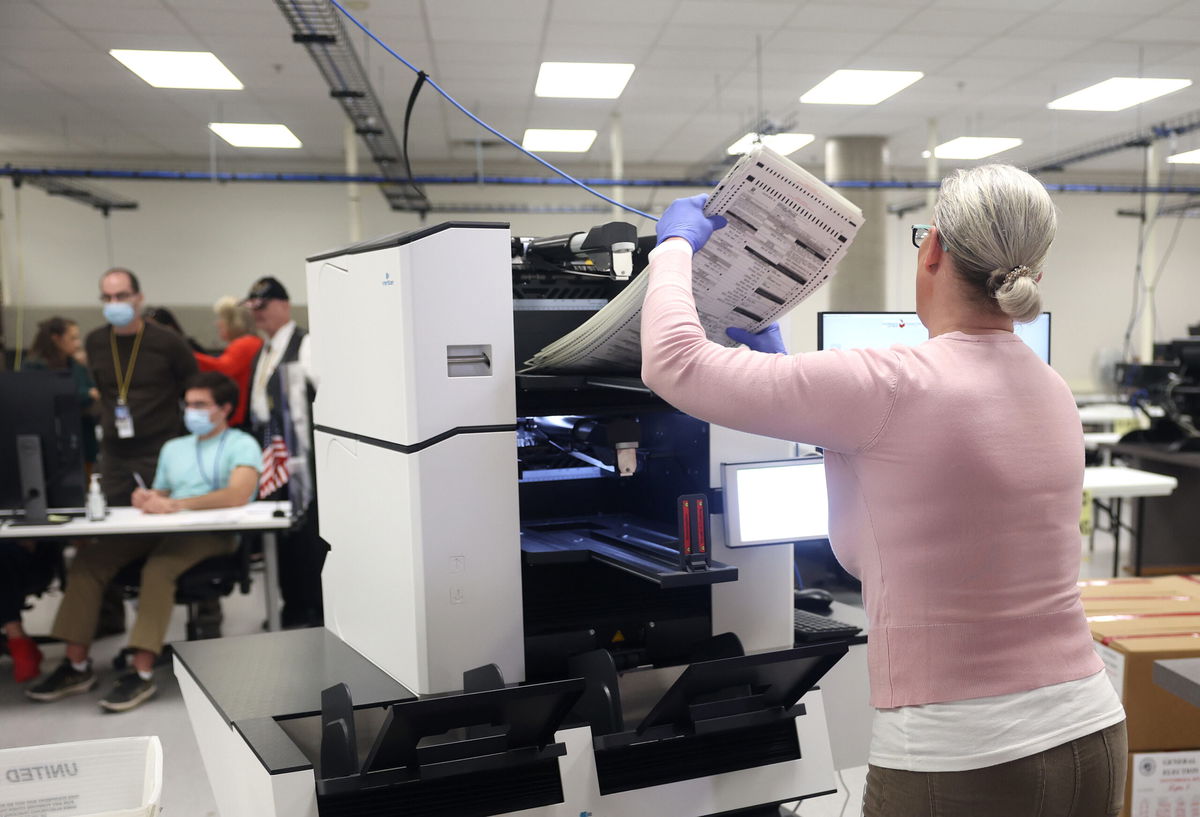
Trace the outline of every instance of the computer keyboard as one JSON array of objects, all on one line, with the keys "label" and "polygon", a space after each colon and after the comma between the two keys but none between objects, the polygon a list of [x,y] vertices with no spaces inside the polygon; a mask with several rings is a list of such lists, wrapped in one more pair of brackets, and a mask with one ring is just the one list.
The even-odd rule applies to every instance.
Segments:
[{"label": "computer keyboard", "polygon": [[862,628],[832,619],[816,613],[800,610],[794,610],[794,625],[795,641],[800,642],[810,642],[841,639],[847,639],[859,633]]}]

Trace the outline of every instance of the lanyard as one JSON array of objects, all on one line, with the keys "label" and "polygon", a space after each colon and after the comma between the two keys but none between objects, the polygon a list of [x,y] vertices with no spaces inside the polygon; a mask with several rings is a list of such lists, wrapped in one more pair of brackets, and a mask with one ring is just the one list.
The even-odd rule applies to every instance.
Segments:
[{"label": "lanyard", "polygon": [[128,367],[122,372],[116,338],[115,330],[110,331],[111,348],[118,391],[118,405],[126,405],[128,394],[145,324],[144,323],[139,327],[135,338]]},{"label": "lanyard", "polygon": [[206,476],[200,452],[200,446],[201,440],[197,437],[196,444],[196,459],[199,472],[209,485],[214,492],[220,489],[219,472],[220,458],[226,438],[227,429],[221,433],[215,457],[213,461],[212,474],[211,479]]}]

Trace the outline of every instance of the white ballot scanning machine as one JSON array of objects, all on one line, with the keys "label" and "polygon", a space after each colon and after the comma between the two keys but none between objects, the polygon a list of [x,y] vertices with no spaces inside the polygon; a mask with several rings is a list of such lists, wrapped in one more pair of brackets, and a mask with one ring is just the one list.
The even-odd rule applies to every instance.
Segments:
[{"label": "white ballot scanning machine", "polygon": [[[632,376],[519,375],[519,361],[578,324],[624,286],[623,276],[595,274],[628,266],[629,224],[540,241],[513,240],[505,223],[448,223],[352,246],[308,259],[309,315],[321,385],[314,409],[321,534],[331,547],[323,574],[326,632],[292,649],[319,655],[320,711],[309,705],[243,719],[223,703],[201,647],[185,644],[176,666],[222,815],[290,815],[524,815],[528,817],[776,816],[780,803],[831,793],[836,789],[821,693],[813,684],[847,651],[843,642],[793,648],[791,544],[728,548],[721,530],[720,465],[788,458],[793,445],[714,427],[673,411]],[[234,767],[263,779],[222,794],[220,779]],[[282,651],[284,633],[249,637]],[[235,750],[260,762],[230,765]]]}]

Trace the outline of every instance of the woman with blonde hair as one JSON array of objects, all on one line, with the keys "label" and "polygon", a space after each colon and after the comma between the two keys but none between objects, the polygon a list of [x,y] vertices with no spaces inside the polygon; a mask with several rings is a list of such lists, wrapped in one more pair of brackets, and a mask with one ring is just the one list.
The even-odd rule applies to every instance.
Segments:
[{"label": "woman with blonde hair", "polygon": [[917,311],[931,338],[919,346],[785,354],[776,332],[734,336],[751,348],[728,348],[709,341],[696,316],[690,257],[724,221],[702,214],[703,196],[674,202],[659,222],[642,316],[642,376],[647,386],[683,412],[726,427],[820,446],[825,450],[831,545],[842,566],[861,579],[869,626],[868,661],[872,705],[876,708],[864,802],[864,817],[1115,817],[1122,806],[1127,746],[1124,712],[1095,652],[1077,586],[1081,552],[1077,523],[1085,460],[1078,413],[1067,383],[1014,334],[1014,322],[1031,321],[1040,312],[1042,267],[1056,230],[1056,210],[1041,183],[1010,165],[990,165],[957,172],[943,182],[930,225],[915,225]]},{"label": "woman with blonde hair", "polygon": [[230,420],[230,426],[240,427],[245,424],[250,390],[249,384],[253,362],[264,341],[250,331],[252,321],[248,312],[234,297],[226,296],[218,300],[214,306],[215,322],[219,337],[226,345],[223,352],[218,356],[196,353],[195,357],[200,370],[220,372],[230,377],[237,383],[239,391],[238,404]]}]

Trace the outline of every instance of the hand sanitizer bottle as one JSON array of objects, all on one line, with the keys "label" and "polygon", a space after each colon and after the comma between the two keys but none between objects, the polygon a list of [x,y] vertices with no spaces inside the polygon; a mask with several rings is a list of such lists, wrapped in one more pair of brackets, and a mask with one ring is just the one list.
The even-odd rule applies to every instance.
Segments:
[{"label": "hand sanitizer bottle", "polygon": [[92,473],[87,498],[87,518],[91,521],[101,521],[106,518],[107,508],[107,503],[100,486],[100,473]]}]

